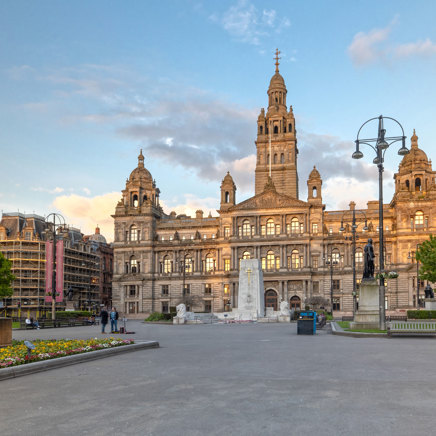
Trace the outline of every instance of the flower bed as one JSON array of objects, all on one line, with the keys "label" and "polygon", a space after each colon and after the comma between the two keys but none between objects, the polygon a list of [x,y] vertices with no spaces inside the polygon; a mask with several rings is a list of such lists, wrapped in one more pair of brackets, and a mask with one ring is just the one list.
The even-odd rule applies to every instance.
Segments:
[{"label": "flower bed", "polygon": [[34,341],[35,348],[29,356],[28,350],[23,341],[17,342],[13,345],[5,348],[0,348],[0,368],[15,366],[40,361],[78,354],[109,348],[132,344],[135,341],[128,339],[115,339],[111,337],[103,339],[73,340],[68,339],[60,340],[42,340]]}]

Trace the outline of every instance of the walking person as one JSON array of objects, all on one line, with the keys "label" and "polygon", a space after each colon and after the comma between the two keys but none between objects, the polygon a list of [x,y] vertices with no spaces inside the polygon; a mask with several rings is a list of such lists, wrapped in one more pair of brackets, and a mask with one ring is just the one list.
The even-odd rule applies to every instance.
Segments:
[{"label": "walking person", "polygon": [[119,316],[117,311],[115,307],[113,307],[110,313],[111,328],[111,332],[114,333],[114,332],[118,332],[117,325],[117,321]]},{"label": "walking person", "polygon": [[101,318],[102,333],[104,334],[106,333],[105,330],[107,323],[108,325],[108,320],[109,316],[107,311],[105,307],[104,306],[101,310],[100,314]]}]

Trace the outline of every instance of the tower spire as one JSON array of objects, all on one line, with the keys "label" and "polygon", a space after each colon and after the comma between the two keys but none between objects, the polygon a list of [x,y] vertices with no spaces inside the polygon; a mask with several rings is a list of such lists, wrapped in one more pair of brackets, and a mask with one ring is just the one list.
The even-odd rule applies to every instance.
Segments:
[{"label": "tower spire", "polygon": [[275,54],[276,55],[275,58],[274,58],[276,62],[275,63],[276,67],[275,72],[278,73],[279,71],[279,59],[281,59],[281,57],[279,57],[279,53],[280,55],[281,53],[278,49],[277,47]]}]

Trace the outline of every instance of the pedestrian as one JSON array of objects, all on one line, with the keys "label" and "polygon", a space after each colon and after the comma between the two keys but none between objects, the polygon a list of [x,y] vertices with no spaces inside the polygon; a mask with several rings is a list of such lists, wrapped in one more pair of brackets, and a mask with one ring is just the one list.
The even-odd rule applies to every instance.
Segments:
[{"label": "pedestrian", "polygon": [[107,311],[105,307],[104,306],[101,310],[100,314],[101,318],[102,333],[104,334],[106,333],[105,330],[106,326],[108,323],[108,318],[109,316]]},{"label": "pedestrian", "polygon": [[117,322],[119,315],[115,307],[113,307],[110,313],[111,328],[111,332],[114,333],[114,332],[118,332],[117,326]]}]

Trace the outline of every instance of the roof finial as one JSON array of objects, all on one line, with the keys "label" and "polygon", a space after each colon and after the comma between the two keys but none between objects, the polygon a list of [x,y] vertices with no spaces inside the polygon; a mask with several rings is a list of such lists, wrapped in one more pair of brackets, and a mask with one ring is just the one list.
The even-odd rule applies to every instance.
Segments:
[{"label": "roof finial", "polygon": [[274,59],[275,59],[276,62],[275,63],[276,67],[275,72],[278,73],[279,71],[279,59],[281,59],[281,57],[277,56],[282,53],[278,50],[278,49],[277,47],[276,51],[275,55],[276,55]]}]

